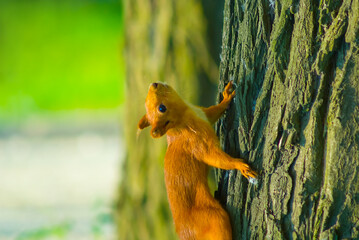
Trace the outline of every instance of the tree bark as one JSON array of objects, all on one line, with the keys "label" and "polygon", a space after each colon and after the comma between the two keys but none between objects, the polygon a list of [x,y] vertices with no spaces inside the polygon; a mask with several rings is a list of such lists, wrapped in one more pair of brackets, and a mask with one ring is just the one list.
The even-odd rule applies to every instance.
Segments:
[{"label": "tree bark", "polygon": [[233,227],[233,239],[359,239],[359,233],[359,5],[358,0],[330,1],[326,0],[319,1],[299,0],[295,1],[225,0],[224,23],[220,73],[220,90],[232,79],[237,85],[237,92],[235,101],[222,119],[218,122],[216,129],[224,149],[233,156],[245,158],[260,173],[258,185],[251,185],[236,171],[218,171],[219,188],[216,195],[229,212]]},{"label": "tree bark", "polygon": [[[200,0],[125,0],[125,34],[126,84],[125,137],[126,142],[127,154],[124,164],[120,171],[121,181],[117,195],[116,218],[118,228],[118,239],[162,240],[176,239],[171,215],[168,204],[164,182],[163,164],[166,145],[165,138],[160,139],[151,139],[149,131],[145,130],[140,136],[136,137],[138,120],[145,114],[144,104],[150,82],[160,81],[167,82],[179,92],[184,99],[196,104],[208,105],[208,95],[212,95],[214,101],[218,76],[218,66],[215,59],[219,57],[220,45],[216,45],[213,41],[220,36],[222,24],[213,24],[213,18],[222,19],[223,5],[220,1],[206,1],[206,8]],[[207,32],[207,24],[211,30]]]}]

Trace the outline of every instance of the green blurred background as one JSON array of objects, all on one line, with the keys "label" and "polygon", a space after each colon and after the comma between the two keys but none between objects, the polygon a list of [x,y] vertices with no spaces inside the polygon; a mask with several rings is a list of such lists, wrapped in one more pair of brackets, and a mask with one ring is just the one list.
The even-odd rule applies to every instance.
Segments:
[{"label": "green blurred background", "polygon": [[123,76],[124,64],[120,54],[122,45],[123,31],[122,6],[120,0],[36,0],[32,1],[20,0],[1,0],[0,5],[0,101],[2,118],[11,118],[26,117],[30,114],[46,111],[66,110],[81,108],[114,108],[124,101]]},{"label": "green blurred background", "polygon": [[123,18],[123,8],[121,0],[0,0],[0,7],[0,239],[114,239],[116,231],[112,213],[115,190],[119,180],[118,169],[123,155],[121,121],[122,106],[124,101]]}]

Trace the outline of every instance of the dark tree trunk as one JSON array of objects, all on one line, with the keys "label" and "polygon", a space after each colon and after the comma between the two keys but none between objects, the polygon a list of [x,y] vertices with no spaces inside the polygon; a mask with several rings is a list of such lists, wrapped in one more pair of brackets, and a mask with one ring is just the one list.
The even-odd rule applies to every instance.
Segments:
[{"label": "dark tree trunk", "polygon": [[325,0],[320,1],[300,0],[295,1],[225,0],[224,23],[220,73],[220,90],[228,81],[233,80],[237,85],[237,93],[235,101],[217,125],[217,131],[224,149],[233,156],[245,158],[260,173],[258,185],[251,185],[236,171],[218,171],[219,190],[216,195],[226,207],[232,219],[234,239],[359,239],[359,4],[358,0],[331,1]]}]

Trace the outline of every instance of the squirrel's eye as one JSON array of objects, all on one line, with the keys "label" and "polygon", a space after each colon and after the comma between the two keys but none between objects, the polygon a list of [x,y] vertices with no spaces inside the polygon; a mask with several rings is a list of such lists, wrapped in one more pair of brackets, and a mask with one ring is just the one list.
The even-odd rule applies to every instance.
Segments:
[{"label": "squirrel's eye", "polygon": [[163,113],[166,112],[167,109],[165,105],[161,104],[160,103],[158,110],[159,108],[159,111]]}]

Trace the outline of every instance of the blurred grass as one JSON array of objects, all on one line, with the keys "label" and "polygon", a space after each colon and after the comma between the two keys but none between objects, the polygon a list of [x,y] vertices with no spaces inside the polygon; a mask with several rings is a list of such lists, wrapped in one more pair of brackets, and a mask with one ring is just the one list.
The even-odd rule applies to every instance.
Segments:
[{"label": "blurred grass", "polygon": [[67,222],[63,222],[65,223],[58,224],[53,226],[45,227],[38,229],[26,232],[24,232],[17,237],[16,240],[35,240],[50,239],[48,238],[55,239],[66,239],[66,237],[71,229],[71,223]]},{"label": "blurred grass", "polygon": [[[77,239],[73,236],[76,227],[76,223],[70,219],[57,223],[49,223],[41,227],[21,232],[18,236],[15,237],[15,240],[56,240]],[[112,212],[104,211],[103,206],[103,203],[97,206],[93,206],[92,211],[94,215],[91,220],[90,225],[91,232],[86,234],[82,233],[81,239],[107,240],[108,240],[108,235],[109,227],[112,228],[114,221],[113,217]]]},{"label": "blurred grass", "polygon": [[122,4],[120,0],[33,0],[0,0],[0,118],[9,120],[22,118],[34,113],[45,111],[67,110],[79,108],[114,108],[124,101],[124,64],[121,53],[123,44],[123,31]]}]

